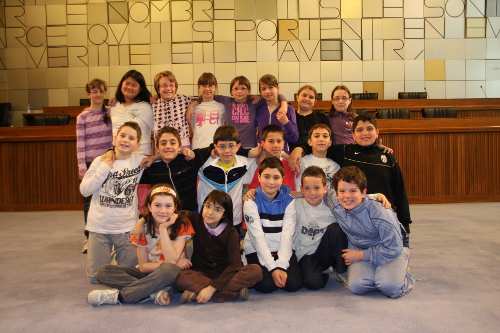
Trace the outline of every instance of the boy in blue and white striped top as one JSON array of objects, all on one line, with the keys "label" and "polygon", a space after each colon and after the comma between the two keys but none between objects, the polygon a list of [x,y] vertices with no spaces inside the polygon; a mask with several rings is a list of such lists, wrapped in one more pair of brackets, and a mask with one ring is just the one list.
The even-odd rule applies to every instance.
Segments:
[{"label": "boy in blue and white striped top", "polygon": [[245,238],[245,254],[249,264],[258,264],[262,269],[263,279],[254,286],[255,290],[264,293],[271,293],[279,288],[291,292],[299,290],[303,284],[300,269],[293,249],[293,236],[295,228],[295,220],[296,214],[294,200],[290,195],[290,187],[282,185],[284,172],[283,163],[276,157],[268,157],[262,161],[259,167],[259,181],[261,185],[257,188],[254,201],[248,201],[244,203],[243,211],[248,231]]}]

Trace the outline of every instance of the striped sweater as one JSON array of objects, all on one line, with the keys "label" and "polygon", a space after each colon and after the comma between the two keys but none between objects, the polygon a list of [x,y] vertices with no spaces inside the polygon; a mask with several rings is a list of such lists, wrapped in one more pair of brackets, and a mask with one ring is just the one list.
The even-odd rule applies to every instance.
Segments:
[{"label": "striped sweater", "polygon": [[[273,201],[269,201],[266,195],[262,192],[261,187],[257,188],[254,201],[245,201],[243,211],[248,231],[245,238],[245,255],[257,252],[257,254],[260,264],[265,267],[271,272],[277,268],[286,271],[289,266],[289,261],[292,255],[293,237],[295,229],[296,219],[295,204],[294,200],[290,195],[290,187],[282,185],[277,196]],[[271,253],[277,253],[279,258],[275,261]]]},{"label": "striped sweater", "polygon": [[79,173],[85,173],[87,169],[86,163],[91,163],[96,157],[104,154],[108,149],[112,148],[112,130],[111,121],[109,121],[107,125],[103,122],[103,113],[101,109],[99,110],[85,109],[77,118],[76,130],[77,138],[77,156]]}]

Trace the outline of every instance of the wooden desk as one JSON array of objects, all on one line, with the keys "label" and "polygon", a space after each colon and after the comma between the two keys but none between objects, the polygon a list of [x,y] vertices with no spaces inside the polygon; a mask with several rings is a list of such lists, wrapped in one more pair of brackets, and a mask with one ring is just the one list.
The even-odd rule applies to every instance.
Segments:
[{"label": "wooden desk", "polygon": [[[354,108],[366,108],[369,114],[373,116],[376,109],[383,108],[410,108],[410,118],[422,118],[421,109],[425,107],[441,107],[452,106],[456,107],[459,118],[482,117],[500,117],[500,98],[471,98],[469,99],[412,99],[390,100],[353,100],[352,104]],[[324,109],[327,113],[332,105],[330,100],[326,101],[316,101],[314,109]],[[294,101],[290,103],[297,109],[297,102]]]},{"label": "wooden desk", "polygon": [[487,201],[500,201],[500,118],[467,118],[438,119],[377,120],[384,145],[393,148],[404,175],[406,188],[410,203],[480,202]]},{"label": "wooden desk", "polygon": [[76,127],[73,125],[63,126],[19,127],[5,128],[0,129],[0,181],[2,185],[0,191],[0,211],[39,211],[62,210],[83,210],[83,199],[79,191],[79,184],[76,151]]},{"label": "wooden desk", "polygon": [[89,106],[64,106],[62,107],[43,107],[43,113],[46,114],[66,114],[70,115],[70,125],[76,125],[76,119],[79,114],[86,108]]},{"label": "wooden desk", "polygon": [[[500,201],[500,118],[483,118],[384,120],[378,121],[384,144],[393,148],[403,171],[410,203],[426,203]],[[79,190],[79,185],[76,152],[76,129],[74,125],[69,126],[0,128],[0,184],[0,211],[83,210],[83,200]]]}]

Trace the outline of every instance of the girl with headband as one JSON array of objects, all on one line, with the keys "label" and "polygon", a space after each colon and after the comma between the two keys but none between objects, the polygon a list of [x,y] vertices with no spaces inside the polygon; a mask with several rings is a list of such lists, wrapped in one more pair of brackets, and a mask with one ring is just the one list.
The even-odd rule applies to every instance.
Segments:
[{"label": "girl with headband", "polygon": [[183,258],[187,241],[193,236],[194,232],[192,225],[186,217],[177,213],[181,210],[181,204],[176,192],[167,184],[158,184],[151,189],[147,197],[145,205],[149,212],[137,223],[143,225],[144,233],[137,239],[132,235],[131,240],[137,247],[138,267],[107,265],[101,267],[98,272],[97,277],[100,283],[114,289],[96,290],[89,293],[87,300],[89,304],[93,305],[125,303],[133,303],[145,300],[153,300],[155,304],[166,306],[170,304],[172,292],[171,286],[174,282],[179,272],[190,267],[190,261]]}]

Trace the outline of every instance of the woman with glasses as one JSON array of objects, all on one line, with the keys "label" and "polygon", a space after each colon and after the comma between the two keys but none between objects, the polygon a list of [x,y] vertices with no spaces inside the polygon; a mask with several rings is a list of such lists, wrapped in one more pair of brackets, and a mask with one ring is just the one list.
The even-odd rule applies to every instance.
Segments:
[{"label": "woman with glasses", "polygon": [[339,85],[334,88],[331,95],[332,106],[330,110],[328,119],[330,123],[330,127],[332,132],[332,144],[355,144],[352,134],[353,131],[352,126],[354,120],[357,116],[355,109],[353,109],[351,104],[352,100],[350,91],[345,85]]},{"label": "woman with glasses", "polygon": [[190,137],[189,124],[185,117],[188,107],[195,99],[195,97],[177,94],[178,86],[178,82],[174,74],[169,71],[162,71],[155,76],[154,81],[154,85],[157,95],[152,98],[151,105],[154,116],[154,130],[156,132],[166,126],[178,129],[181,139],[181,147],[191,148]]}]

